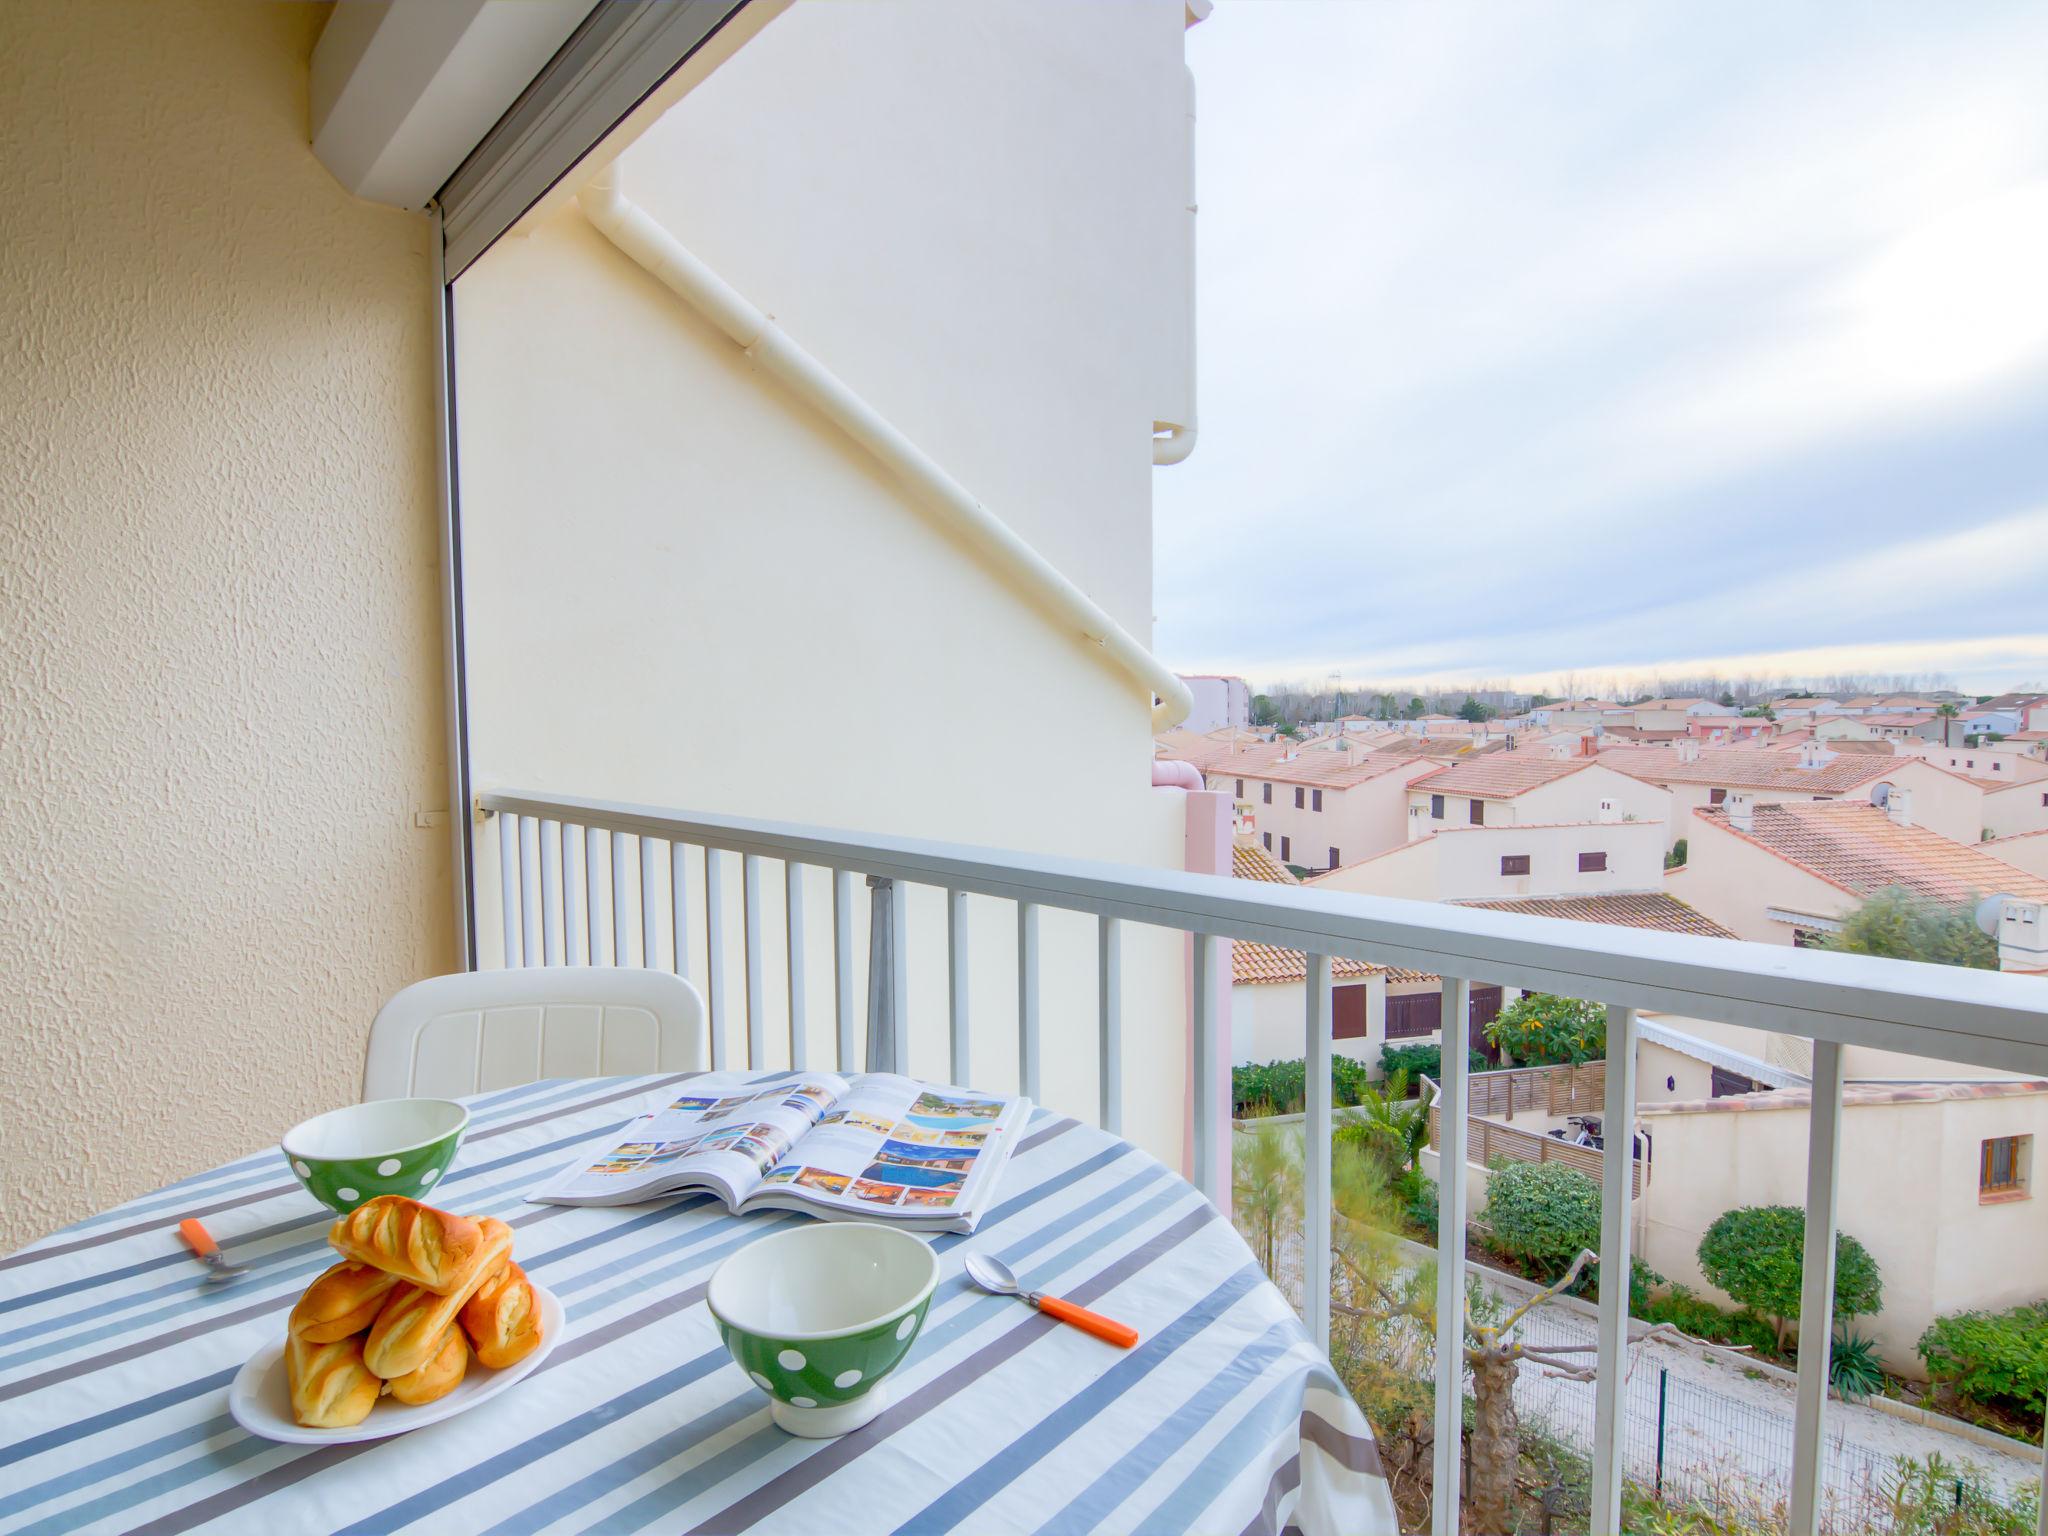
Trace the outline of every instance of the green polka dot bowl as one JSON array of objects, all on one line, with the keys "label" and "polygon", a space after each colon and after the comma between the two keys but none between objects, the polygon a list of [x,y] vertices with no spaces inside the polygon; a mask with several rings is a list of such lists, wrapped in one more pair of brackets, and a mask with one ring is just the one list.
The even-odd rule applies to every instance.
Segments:
[{"label": "green polka dot bowl", "polygon": [[810,1222],[757,1240],[724,1261],[708,1283],[707,1305],[736,1364],[771,1398],[771,1418],[788,1433],[809,1438],[831,1438],[859,1428],[880,1414],[888,1401],[887,1375],[907,1356],[925,1317],[940,1273],[937,1257],[927,1243],[912,1233],[878,1224]]},{"label": "green polka dot bowl", "polygon": [[426,1201],[453,1161],[469,1121],[469,1109],[456,1101],[428,1098],[375,1100],[339,1109],[302,1122],[282,1137],[281,1148],[295,1176],[318,1201],[343,1215],[378,1195],[398,1194]]}]

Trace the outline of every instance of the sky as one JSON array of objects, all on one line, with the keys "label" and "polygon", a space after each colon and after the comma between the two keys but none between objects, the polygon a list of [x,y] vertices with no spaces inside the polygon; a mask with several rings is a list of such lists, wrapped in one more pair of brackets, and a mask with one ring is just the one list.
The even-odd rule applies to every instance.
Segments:
[{"label": "sky", "polygon": [[1974,0],[1967,6],[1341,0],[1224,0],[1186,40],[1197,89],[1199,444],[1185,464],[1155,470],[1155,650],[1175,667],[1281,681],[1545,684],[1564,675],[1942,673],[1981,693],[2048,678],[2048,5]]}]

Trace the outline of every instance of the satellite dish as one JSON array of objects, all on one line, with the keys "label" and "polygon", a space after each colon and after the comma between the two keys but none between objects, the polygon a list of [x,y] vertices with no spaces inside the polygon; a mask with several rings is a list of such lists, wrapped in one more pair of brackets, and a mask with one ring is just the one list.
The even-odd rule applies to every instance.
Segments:
[{"label": "satellite dish", "polygon": [[1887,782],[1880,782],[1871,789],[1871,803],[1878,808],[1887,808],[1892,786]]},{"label": "satellite dish", "polygon": [[2001,894],[1985,897],[1975,908],[1975,920],[1978,927],[1988,935],[1996,937],[2001,919],[2003,905],[2010,898]]}]

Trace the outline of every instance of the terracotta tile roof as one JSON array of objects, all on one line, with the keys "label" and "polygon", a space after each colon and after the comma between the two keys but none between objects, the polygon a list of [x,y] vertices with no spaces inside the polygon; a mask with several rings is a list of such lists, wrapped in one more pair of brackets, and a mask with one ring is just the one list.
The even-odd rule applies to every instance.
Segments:
[{"label": "terracotta tile roof", "polygon": [[1736,934],[1671,895],[1661,892],[1622,892],[1542,898],[1469,899],[1454,904],[1491,910],[1717,938],[1735,938]]},{"label": "terracotta tile roof", "polygon": [[1748,833],[1731,825],[1724,807],[1695,809],[1694,816],[1763,848],[1854,895],[1866,897],[1891,887],[1902,887],[1927,898],[1951,904],[1996,892],[2048,901],[2048,880],[2033,876],[1973,846],[1958,843],[1920,826],[1899,826],[1882,810],[1860,800],[1756,805]]},{"label": "terracotta tile roof", "polygon": [[1233,874],[1238,878],[1285,884],[1300,884],[1297,878],[1282,864],[1256,842],[1235,841],[1233,845]]},{"label": "terracotta tile roof", "polygon": [[1872,713],[1860,717],[1863,724],[1886,726],[1917,726],[1929,723],[1936,719],[1937,715],[1932,712],[1913,713]]},{"label": "terracotta tile roof", "polygon": [[[1888,739],[1868,740],[1837,740],[1827,744],[1829,750],[1839,754],[1894,757],[1899,755],[1896,744]],[[1811,732],[1801,732],[1801,741],[1811,739]]]},{"label": "terracotta tile roof", "polygon": [[1491,799],[1511,798],[1576,773],[1594,764],[1595,758],[1558,759],[1531,757],[1519,753],[1498,755],[1452,765],[1415,781],[1410,787],[1436,793]]},{"label": "terracotta tile roof", "polygon": [[[1928,1081],[1893,1084],[1845,1084],[1842,1101],[1846,1108],[1923,1103],[1957,1102],[2024,1097],[2048,1093],[2048,1081],[2036,1079],[1987,1079],[1961,1082]],[[1637,1114],[1748,1113],[1810,1108],[1811,1088],[1788,1088],[1711,1099],[1638,1104]]]},{"label": "terracotta tile roof", "polygon": [[1801,767],[1799,753],[1780,748],[1702,747],[1693,762],[1682,761],[1676,749],[1638,748],[1600,754],[1599,761],[1639,779],[1659,784],[1684,783],[1833,795],[1857,788],[1892,771],[1891,757],[1872,754],[1841,754],[1813,768]]},{"label": "terracotta tile roof", "polygon": [[2005,761],[2006,766],[1994,772],[1964,771],[1964,776],[1988,789],[2000,790],[2035,785],[2048,778],[2048,764],[2032,758],[2008,757]]},{"label": "terracotta tile roof", "polygon": [[1365,752],[1332,746],[1300,749],[1290,762],[1284,752],[1214,760],[1203,768],[1211,774],[1344,790],[1385,774],[1413,768],[1412,759],[1378,752]]},{"label": "terracotta tile roof", "polygon": [[1482,748],[1475,738],[1406,737],[1400,741],[1379,748],[1377,755],[1389,757],[1441,757],[1477,755],[1481,752],[1495,750],[1491,742]]}]

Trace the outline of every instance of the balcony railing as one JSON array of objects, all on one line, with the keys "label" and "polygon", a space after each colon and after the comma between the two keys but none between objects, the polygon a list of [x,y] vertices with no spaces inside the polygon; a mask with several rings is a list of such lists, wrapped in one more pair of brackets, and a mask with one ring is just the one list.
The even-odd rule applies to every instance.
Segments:
[{"label": "balcony railing", "polygon": [[[1320,1343],[1329,1328],[1332,958],[1374,961],[1442,976],[1445,1018],[1466,1018],[1472,979],[1588,999],[1608,1006],[1608,1051],[1599,1107],[1609,1125],[1628,1125],[1635,1103],[1635,1012],[1648,1009],[1798,1036],[1813,1042],[1802,1316],[1832,1316],[1844,1046],[1862,1045],[1987,1068],[2048,1074],[2048,988],[2035,978],[1578,923],[1499,912],[562,797],[495,791],[479,802],[497,821],[504,948],[508,964],[632,962],[662,953],[660,923],[671,923],[679,957],[692,904],[703,902],[714,1064],[727,1065],[725,859],[742,862],[741,958],[749,1061],[766,1052],[762,906],[779,865],[792,1021],[803,1015],[804,892],[813,878],[831,881],[837,1064],[876,1065],[969,1078],[967,899],[971,894],[1015,904],[1019,1083],[1036,1100],[1041,1086],[1039,913],[1046,908],[1092,915],[1096,921],[1100,1122],[1119,1131],[1122,1107],[1121,925],[1148,924],[1189,934],[1193,951],[1194,1165],[1198,1185],[1216,1199],[1228,1104],[1218,1038],[1219,940],[1258,940],[1307,954],[1304,1321]],[[1470,1127],[1465,1053],[1445,1051],[1441,1086],[1437,1318],[1463,1317]],[[1628,1286],[1601,1286],[1590,1529],[1620,1530]],[[907,1023],[907,886],[932,886],[947,895],[948,1060],[912,1061]],[[1800,1351],[1790,1506],[1792,1536],[1815,1532],[1830,1350]],[[1458,1528],[1463,1352],[1436,1351],[1433,1531],[1448,1536]],[[1597,1161],[1602,1187],[1601,1273],[1627,1274],[1630,1260],[1631,1138],[1611,1135]],[[859,880],[868,886],[866,998],[856,999]],[[703,849],[704,882],[694,894],[685,877],[688,849]],[[791,1028],[791,1057],[801,1062],[801,1031]]]}]

